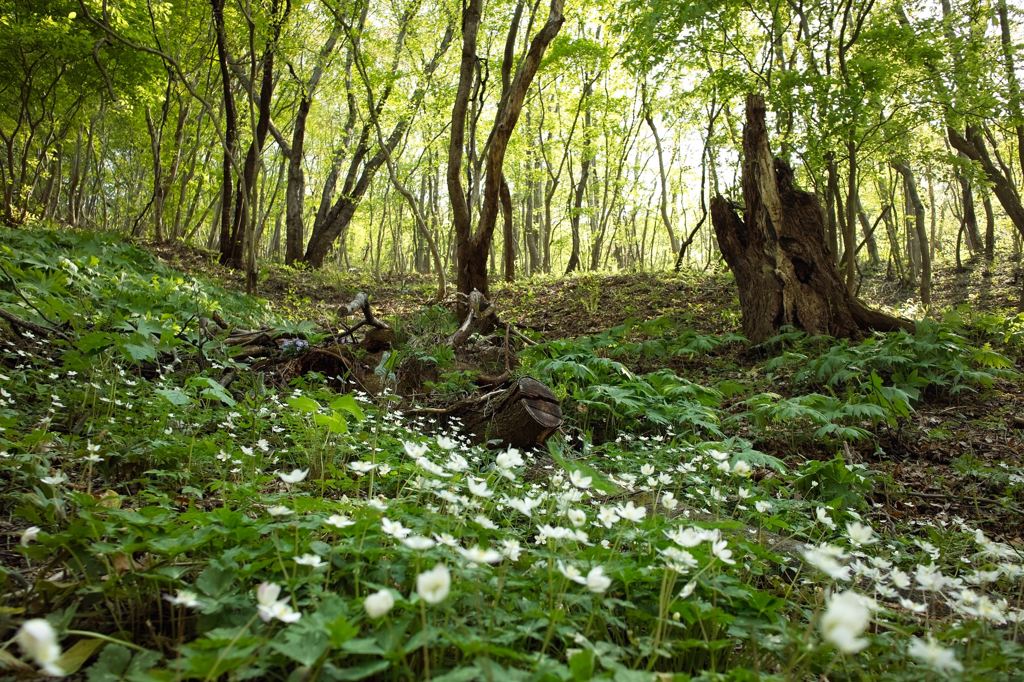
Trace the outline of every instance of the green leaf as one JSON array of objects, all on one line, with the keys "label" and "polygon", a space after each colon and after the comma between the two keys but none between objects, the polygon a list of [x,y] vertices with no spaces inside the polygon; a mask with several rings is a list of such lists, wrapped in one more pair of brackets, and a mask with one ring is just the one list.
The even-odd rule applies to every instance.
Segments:
[{"label": "green leaf", "polygon": [[330,404],[331,409],[337,412],[346,412],[354,417],[361,422],[365,417],[364,412],[352,394],[345,394],[333,400]]},{"label": "green leaf", "polygon": [[272,648],[304,666],[312,666],[327,650],[330,644],[327,634],[315,624],[304,619],[296,624],[287,628],[275,639],[269,643]]},{"label": "green leaf", "polygon": [[297,396],[289,398],[286,402],[289,406],[300,413],[314,414],[318,412],[320,405],[314,400],[305,396]]},{"label": "green leaf", "polygon": [[593,649],[585,649],[575,652],[569,656],[568,663],[574,680],[578,682],[583,682],[592,679],[594,671],[595,655]]},{"label": "green leaf", "polygon": [[79,640],[61,655],[57,662],[57,664],[66,675],[71,675],[77,672],[84,664],[95,652],[107,643],[103,640],[91,638]]},{"label": "green leaf", "polygon": [[152,344],[146,343],[144,344],[124,344],[123,349],[131,359],[137,362],[148,361],[154,361],[157,357],[157,350]]},{"label": "green leaf", "polygon": [[212,378],[199,376],[200,377],[193,377],[189,382],[189,384],[203,387],[199,394],[205,398],[217,400],[230,407],[237,405],[234,399],[223,386]]},{"label": "green leaf", "polygon": [[383,655],[387,652],[372,638],[360,638],[350,640],[344,643],[341,648],[347,652],[356,654],[377,655]]},{"label": "green leaf", "polygon": [[348,430],[347,423],[343,417],[337,413],[333,413],[329,415],[319,414],[314,414],[314,422],[318,425],[327,427],[331,433],[346,433]]},{"label": "green leaf", "polygon": [[390,666],[390,661],[384,660],[378,660],[361,665],[347,668],[336,671],[334,675],[335,679],[342,680],[362,680],[382,672]]},{"label": "green leaf", "polygon": [[158,389],[154,392],[162,396],[175,406],[183,406],[189,404],[191,401],[190,397],[180,389],[176,388],[170,389]]}]

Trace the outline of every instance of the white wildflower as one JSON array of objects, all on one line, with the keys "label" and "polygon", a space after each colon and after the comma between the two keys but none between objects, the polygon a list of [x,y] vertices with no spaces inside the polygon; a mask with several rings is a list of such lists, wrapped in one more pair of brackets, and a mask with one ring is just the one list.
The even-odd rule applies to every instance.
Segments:
[{"label": "white wildflower", "polygon": [[422,573],[417,576],[416,583],[417,594],[426,602],[430,604],[437,604],[443,601],[449,594],[451,583],[451,576],[447,567],[443,564],[437,564],[434,568]]}]

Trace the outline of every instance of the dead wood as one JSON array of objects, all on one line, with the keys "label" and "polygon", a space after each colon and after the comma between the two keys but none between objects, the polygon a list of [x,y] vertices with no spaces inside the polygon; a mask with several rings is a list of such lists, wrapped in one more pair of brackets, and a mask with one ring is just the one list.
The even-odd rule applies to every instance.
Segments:
[{"label": "dead wood", "polygon": [[466,307],[467,313],[462,324],[456,332],[448,339],[448,343],[454,348],[458,348],[464,345],[473,334],[486,335],[497,327],[499,323],[495,308],[479,290],[474,289],[469,295]]},{"label": "dead wood", "polygon": [[742,182],[744,203],[742,219],[734,206],[721,196],[714,197],[711,206],[712,222],[720,248],[736,279],[741,304],[743,332],[751,342],[760,343],[776,334],[781,327],[790,325],[814,334],[826,334],[838,337],[857,337],[868,331],[914,330],[913,323],[866,307],[844,286],[834,255],[825,240],[824,215],[816,195],[796,188],[792,171],[784,161],[772,157],[768,141],[763,96],[749,95],[747,101],[743,146]]},{"label": "dead wood", "polygon": [[547,386],[529,376],[516,379],[509,379],[486,392],[463,400],[444,408],[422,408],[410,410],[408,414],[437,416],[442,423],[458,420],[464,430],[475,442],[526,448],[542,445],[562,425],[562,412],[557,399]]}]

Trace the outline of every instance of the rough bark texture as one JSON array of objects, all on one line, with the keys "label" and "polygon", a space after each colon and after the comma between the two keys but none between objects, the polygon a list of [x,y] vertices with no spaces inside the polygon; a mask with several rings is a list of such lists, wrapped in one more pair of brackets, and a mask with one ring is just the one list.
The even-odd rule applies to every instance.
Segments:
[{"label": "rough bark texture", "polygon": [[745,206],[743,219],[723,196],[716,196],[711,205],[712,221],[721,250],[737,281],[742,311],[743,331],[750,341],[759,343],[776,334],[781,326],[791,325],[811,333],[847,337],[858,336],[868,330],[914,329],[912,323],[867,308],[848,292],[840,275],[834,256],[825,242],[824,215],[816,196],[794,187],[792,170],[782,161],[773,159],[768,143],[763,96],[750,95],[747,100],[743,144],[743,191]]},{"label": "rough bark texture", "polygon": [[443,417],[459,417],[464,429],[476,442],[497,443],[504,447],[528,448],[541,445],[562,425],[562,413],[557,399],[547,386],[529,377],[512,380],[492,391],[454,406]]},{"label": "rough bark texture", "polygon": [[[452,111],[451,137],[449,143],[447,178],[456,242],[456,278],[458,291],[467,296],[476,289],[488,297],[487,260],[500,206],[500,184],[503,179],[503,165],[508,144],[519,118],[530,86],[548,46],[558,33],[564,20],[562,0],[551,0],[547,21],[533,37],[524,56],[498,105],[493,126],[488,138],[484,163],[484,183],[481,206],[476,228],[472,227],[469,197],[462,181],[462,167],[466,130],[466,120],[477,61],[477,36],[482,15],[482,0],[468,0],[462,7],[462,25],[463,41],[458,84]],[[467,299],[459,301],[458,312],[465,316]]]}]

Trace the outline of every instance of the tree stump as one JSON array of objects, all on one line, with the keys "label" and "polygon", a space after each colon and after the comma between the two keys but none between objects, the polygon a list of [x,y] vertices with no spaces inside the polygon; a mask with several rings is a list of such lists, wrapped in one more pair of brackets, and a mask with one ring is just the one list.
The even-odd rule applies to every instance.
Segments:
[{"label": "tree stump", "polygon": [[530,448],[541,445],[562,425],[562,413],[557,399],[547,386],[528,376],[506,381],[486,393],[468,398],[447,408],[425,408],[410,410],[408,414],[432,415],[444,422],[458,420],[462,428],[477,443],[497,442],[504,447]]},{"label": "tree stump", "polygon": [[712,222],[720,248],[737,282],[742,312],[743,332],[752,343],[760,343],[776,334],[781,327],[790,325],[814,334],[826,334],[838,337],[857,337],[870,330],[891,331],[902,329],[913,331],[913,323],[868,308],[853,296],[843,284],[835,259],[825,240],[824,215],[817,197],[794,186],[793,170],[781,159],[773,159],[768,141],[763,96],[752,94],[747,97],[743,144],[742,182],[744,203],[743,219],[726,199],[716,195],[711,204]]}]

